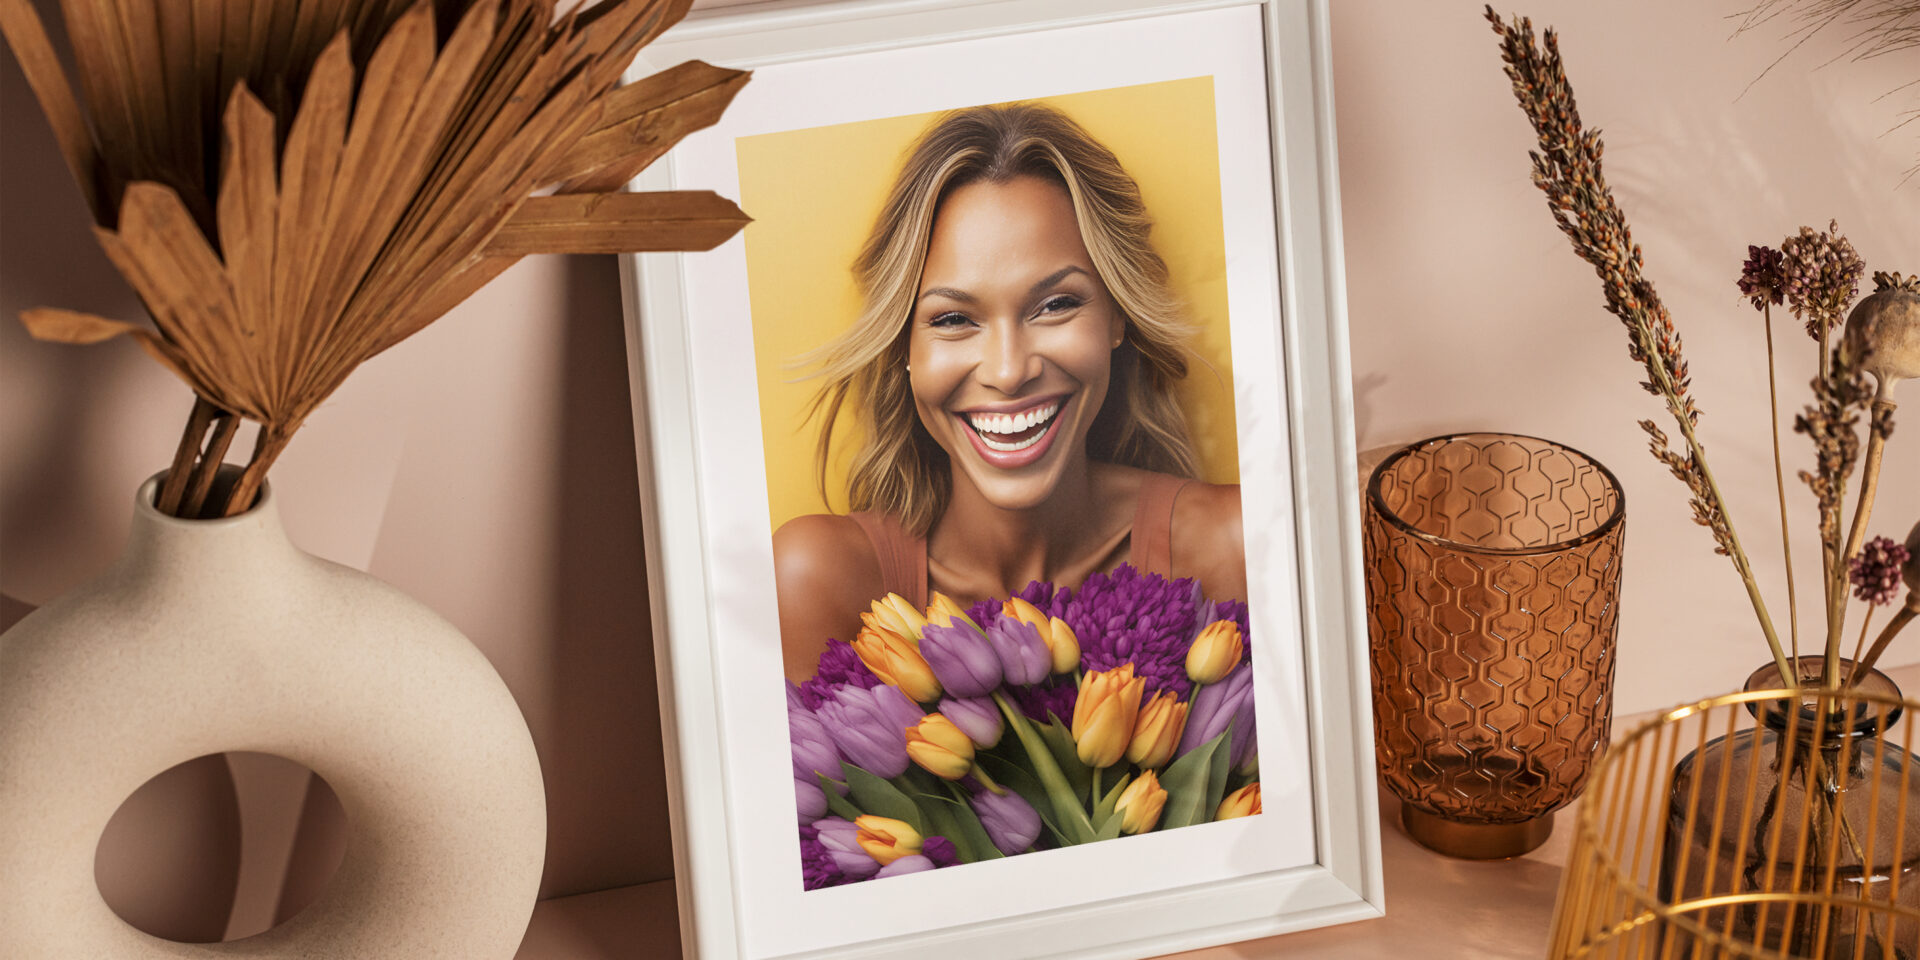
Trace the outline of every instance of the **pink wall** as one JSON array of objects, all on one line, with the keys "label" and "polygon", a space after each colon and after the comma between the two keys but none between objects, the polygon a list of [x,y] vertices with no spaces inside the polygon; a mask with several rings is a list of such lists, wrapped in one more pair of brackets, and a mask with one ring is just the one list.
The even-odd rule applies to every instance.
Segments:
[{"label": "pink wall", "polygon": [[[366,366],[308,425],[273,474],[290,534],[308,550],[384,577],[449,617],[488,654],[526,710],[548,777],[551,841],[545,893],[564,894],[664,878],[671,872],[617,281],[611,258],[530,258],[426,332]],[[1594,454],[1621,476],[1631,499],[1617,709],[1630,713],[1729,689],[1765,656],[1737,579],[1687,519],[1684,492],[1648,455],[1634,421],[1660,412],[1636,387],[1618,324],[1601,309],[1597,281],[1568,251],[1526,175],[1530,133],[1501,76],[1493,37],[1470,1],[1337,0],[1334,54],[1356,400],[1362,449],[1459,429],[1506,429],[1552,437]],[[1814,69],[1836,46],[1820,42],[1753,82],[1783,47],[1775,29],[1732,40],[1726,16],[1748,2],[1539,0],[1526,12],[1558,28],[1586,121],[1607,131],[1609,174],[1687,342],[1715,466],[1767,584],[1780,581],[1759,321],[1732,288],[1746,246],[1834,216],[1874,267],[1920,272],[1920,181],[1895,187],[1920,148],[1913,129],[1885,136],[1904,101],[1874,99],[1915,74],[1919,56]],[[77,349],[33,343],[8,319],[0,328],[0,625],[105,566],[121,548],[134,486],[169,458],[190,399],[181,385],[126,344]],[[46,129],[9,55],[0,69],[0,317],[40,304],[135,318],[140,309],[95,246]],[[103,874],[133,876],[169,848],[229,832],[217,802],[156,797],[103,852]],[[247,876],[278,875],[303,791],[270,765],[242,759]],[[1920,509],[1920,429],[1910,425],[1891,447],[1875,532],[1905,531]],[[1789,410],[1800,405],[1810,354],[1790,320],[1779,323]],[[193,905],[161,902],[151,883],[126,899],[191,927]],[[228,899],[217,862],[201,880],[215,927]],[[275,896],[242,896],[240,928],[273,913]],[[1810,499],[1795,487],[1797,544],[1812,547]],[[1809,461],[1804,440],[1788,435],[1789,473]],[[1920,661],[1919,635],[1888,662]],[[177,795],[207,795],[183,778]]]}]

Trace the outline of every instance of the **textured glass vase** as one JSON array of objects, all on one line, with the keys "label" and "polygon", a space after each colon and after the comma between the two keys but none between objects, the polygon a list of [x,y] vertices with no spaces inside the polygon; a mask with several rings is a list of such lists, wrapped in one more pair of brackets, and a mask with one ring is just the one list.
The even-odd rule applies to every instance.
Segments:
[{"label": "textured glass vase", "polygon": [[1481,859],[1517,856],[1540,845],[1551,832],[1552,812],[1577,797],[1609,732],[1625,497],[1612,474],[1590,457],[1551,441],[1505,434],[1473,434],[1432,438],[1397,451],[1376,468],[1366,490],[1365,549],[1377,758],[1385,782],[1402,801],[1402,823],[1417,841],[1447,855]]}]

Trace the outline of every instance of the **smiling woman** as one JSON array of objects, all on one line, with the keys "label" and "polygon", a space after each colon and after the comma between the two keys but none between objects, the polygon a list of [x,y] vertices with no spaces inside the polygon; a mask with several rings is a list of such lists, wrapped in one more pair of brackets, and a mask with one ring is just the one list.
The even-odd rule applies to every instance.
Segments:
[{"label": "smiling woman", "polygon": [[809,678],[829,638],[852,639],[872,599],[895,592],[924,609],[935,590],[965,603],[1013,595],[1036,579],[1074,588],[1088,576],[1127,563],[1147,574],[1198,578],[1213,597],[1246,596],[1238,486],[1197,481],[1187,422],[1172,391],[1187,373],[1187,326],[1149,236],[1152,226],[1137,185],[1109,150],[1054,108],[1031,103],[970,108],[941,116],[912,148],[854,267],[864,302],[856,324],[806,359],[822,382],[812,411],[823,425],[817,455],[818,483],[827,486],[833,425],[849,418],[860,441],[846,480],[850,514],[810,514],[787,521],[773,537],[783,657],[789,679]]}]

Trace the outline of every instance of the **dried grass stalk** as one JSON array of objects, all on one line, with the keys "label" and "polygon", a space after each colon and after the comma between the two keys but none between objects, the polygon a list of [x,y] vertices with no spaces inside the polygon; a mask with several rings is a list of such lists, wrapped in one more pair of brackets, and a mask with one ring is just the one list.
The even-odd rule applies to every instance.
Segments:
[{"label": "dried grass stalk", "polygon": [[97,238],[148,309],[154,328],[54,308],[27,311],[22,320],[35,338],[82,345],[128,335],[190,385],[198,398],[162,496],[167,510],[197,516],[200,500],[223,496],[214,479],[242,416],[261,424],[253,455],[227,498],[205,510],[231,514],[249,506],[267,469],[305,419],[360,363],[423,328],[527,253],[710,249],[748,222],[734,204],[709,193],[619,194],[618,189],[688,133],[713,123],[747,79],[746,73],[690,62],[623,88],[615,84],[635,53],[686,14],[691,0],[610,0],[562,14],[542,0],[62,0],[74,82],[27,0],[0,0],[0,22],[94,216]]}]

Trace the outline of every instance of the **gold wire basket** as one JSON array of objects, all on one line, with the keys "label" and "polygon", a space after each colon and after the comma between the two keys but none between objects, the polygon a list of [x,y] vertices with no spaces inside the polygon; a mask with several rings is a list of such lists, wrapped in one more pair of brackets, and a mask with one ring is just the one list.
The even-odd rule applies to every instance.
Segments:
[{"label": "gold wire basket", "polygon": [[1681,707],[1645,723],[1612,745],[1595,768],[1580,810],[1550,934],[1550,958],[1898,958],[1920,958],[1920,775],[1913,753],[1916,703],[1904,700],[1890,681],[1875,672],[1850,689],[1753,689],[1778,676],[1771,664],[1749,681],[1749,690]]}]

